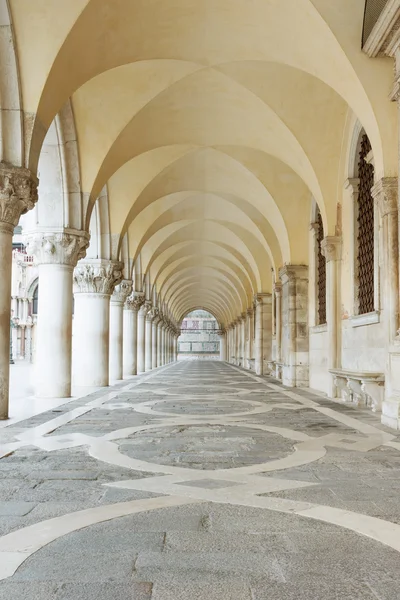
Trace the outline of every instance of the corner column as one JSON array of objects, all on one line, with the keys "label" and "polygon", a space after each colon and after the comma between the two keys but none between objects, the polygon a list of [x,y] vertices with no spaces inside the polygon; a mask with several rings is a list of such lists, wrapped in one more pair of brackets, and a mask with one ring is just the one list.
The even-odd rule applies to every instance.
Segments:
[{"label": "corner column", "polygon": [[12,238],[14,229],[17,225],[21,216],[33,208],[38,199],[37,190],[38,180],[29,170],[19,167],[15,167],[4,162],[0,162],[0,300],[0,420],[7,419],[9,415],[9,391],[11,303]]},{"label": "corner column", "polygon": [[127,298],[132,290],[132,282],[124,279],[120,284],[116,286],[110,300],[110,349],[109,364],[110,374],[109,372],[110,381],[115,381],[122,380],[123,376],[123,321],[124,305]]},{"label": "corner column", "polygon": [[42,398],[66,398],[71,396],[72,362],[72,317],[73,295],[73,272],[79,259],[84,258],[89,242],[89,234],[82,231],[73,231],[68,232],[48,233],[35,232],[26,236],[26,244],[29,254],[34,255],[38,263],[40,294],[40,300],[37,324],[37,337],[35,369],[35,395]]},{"label": "corner column", "polygon": [[103,387],[109,385],[109,339],[110,299],[116,285],[122,281],[122,263],[98,259],[92,259],[78,264],[73,274],[75,306],[73,329],[73,381],[76,386],[89,387]]},{"label": "corner column", "polygon": [[282,282],[282,360],[283,364],[282,373],[282,384],[292,387],[309,387],[309,344],[308,321],[308,267],[303,265],[287,265],[280,270],[279,275]]}]

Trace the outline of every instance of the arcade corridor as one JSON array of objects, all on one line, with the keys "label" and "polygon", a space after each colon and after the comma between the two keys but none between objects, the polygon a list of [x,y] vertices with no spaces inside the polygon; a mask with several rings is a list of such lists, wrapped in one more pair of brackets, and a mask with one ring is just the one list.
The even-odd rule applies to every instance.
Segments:
[{"label": "arcade corridor", "polygon": [[371,411],[329,401],[305,389],[290,390],[275,381],[218,361],[185,362],[166,366],[0,430],[0,495],[0,600],[268,600],[397,600],[400,541],[400,440],[397,433],[385,428]]}]

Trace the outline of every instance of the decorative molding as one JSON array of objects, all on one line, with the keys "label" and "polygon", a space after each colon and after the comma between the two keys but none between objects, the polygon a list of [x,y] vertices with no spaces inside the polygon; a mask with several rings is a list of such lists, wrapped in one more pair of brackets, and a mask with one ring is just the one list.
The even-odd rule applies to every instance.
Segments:
[{"label": "decorative molding", "polygon": [[130,294],[132,290],[132,280],[122,280],[119,284],[115,286],[113,293],[111,297],[111,303],[115,304],[119,304],[123,305]]},{"label": "decorative molding", "polygon": [[41,232],[29,233],[24,238],[29,255],[34,255],[38,264],[52,264],[65,265],[75,267],[80,259],[83,259],[86,255],[86,251],[89,246],[90,236],[86,231],[70,231],[49,233]]},{"label": "decorative molding", "polygon": [[0,231],[12,234],[19,221],[21,215],[26,213],[34,207],[38,199],[38,179],[30,170],[20,167],[16,167],[8,163],[1,161],[0,164]]},{"label": "decorative molding", "polygon": [[133,291],[127,298],[124,306],[125,310],[131,310],[135,312],[138,312],[140,308],[143,304],[145,301],[145,296],[143,292],[137,292]]},{"label": "decorative molding", "polygon": [[384,217],[390,214],[397,214],[398,210],[398,179],[395,177],[385,177],[381,179],[372,187],[371,192],[373,197],[382,217]]},{"label": "decorative molding", "polygon": [[363,47],[363,51],[371,58],[384,55],[393,56],[400,43],[400,5],[399,0],[388,0]]},{"label": "decorative molding", "polygon": [[323,324],[312,326],[309,328],[310,334],[316,334],[323,333],[327,332],[327,323]]},{"label": "decorative molding", "polygon": [[344,189],[350,191],[350,193],[354,195],[358,194],[359,184],[360,182],[359,178],[358,178],[352,177],[354,178],[348,178],[344,183]]},{"label": "decorative molding", "polygon": [[123,274],[123,264],[119,262],[102,260],[103,259],[94,259],[86,262],[80,263],[75,267],[73,279],[74,281],[74,293],[90,293],[107,295],[111,296],[114,290],[115,286],[119,284],[122,280]]},{"label": "decorative molding", "polygon": [[359,327],[374,324],[380,323],[380,315],[379,311],[375,311],[368,313],[359,315],[355,315],[350,317],[351,327]]},{"label": "decorative molding", "polygon": [[326,260],[326,262],[335,261],[341,260],[342,242],[342,238],[338,236],[327,236],[322,240],[321,245],[321,251]]}]

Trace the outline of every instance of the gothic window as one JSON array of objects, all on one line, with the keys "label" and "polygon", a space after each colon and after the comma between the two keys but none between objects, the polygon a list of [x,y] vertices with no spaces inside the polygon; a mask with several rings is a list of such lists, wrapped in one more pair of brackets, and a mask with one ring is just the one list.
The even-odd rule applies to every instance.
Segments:
[{"label": "gothic window", "polygon": [[357,234],[356,241],[357,245],[356,260],[356,270],[358,314],[366,314],[374,311],[374,201],[372,196],[371,189],[374,183],[374,169],[373,165],[367,162],[367,158],[371,151],[371,145],[367,135],[363,134],[361,140],[358,168],[358,180],[359,178],[357,201]]},{"label": "gothic window", "polygon": [[321,244],[324,238],[324,232],[322,218],[319,208],[316,220],[316,246],[317,260],[316,269],[317,291],[317,324],[320,325],[327,323],[326,314],[326,260],[322,252]]},{"label": "gothic window", "polygon": [[32,313],[33,315],[37,315],[38,313],[38,286],[36,286],[33,296],[32,303]]}]

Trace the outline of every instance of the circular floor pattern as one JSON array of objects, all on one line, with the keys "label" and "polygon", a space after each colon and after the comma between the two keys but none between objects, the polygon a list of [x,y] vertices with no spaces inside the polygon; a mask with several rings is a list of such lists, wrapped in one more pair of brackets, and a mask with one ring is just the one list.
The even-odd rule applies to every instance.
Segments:
[{"label": "circular floor pattern", "polygon": [[213,385],[193,386],[188,385],[188,386],[167,387],[157,390],[153,390],[154,393],[178,396],[181,395],[193,397],[206,397],[212,394],[225,395],[246,395],[252,392],[251,390],[240,388],[235,388],[235,392],[232,392],[232,387],[225,385]]},{"label": "circular floor pattern", "polygon": [[201,416],[213,414],[214,415],[224,415],[228,416],[232,413],[246,413],[253,408],[251,404],[245,401],[230,400],[224,398],[214,401],[195,400],[190,402],[181,399],[161,401],[156,402],[151,409],[153,413],[162,414],[185,415],[197,415]]},{"label": "circular floor pattern", "polygon": [[189,424],[167,427],[161,427],[139,432],[117,441],[121,453],[133,458],[167,466],[176,466],[193,469],[206,470],[227,469],[265,463],[283,458],[293,452],[293,443],[277,434],[269,433],[267,437],[264,432],[251,426],[199,425]]}]

